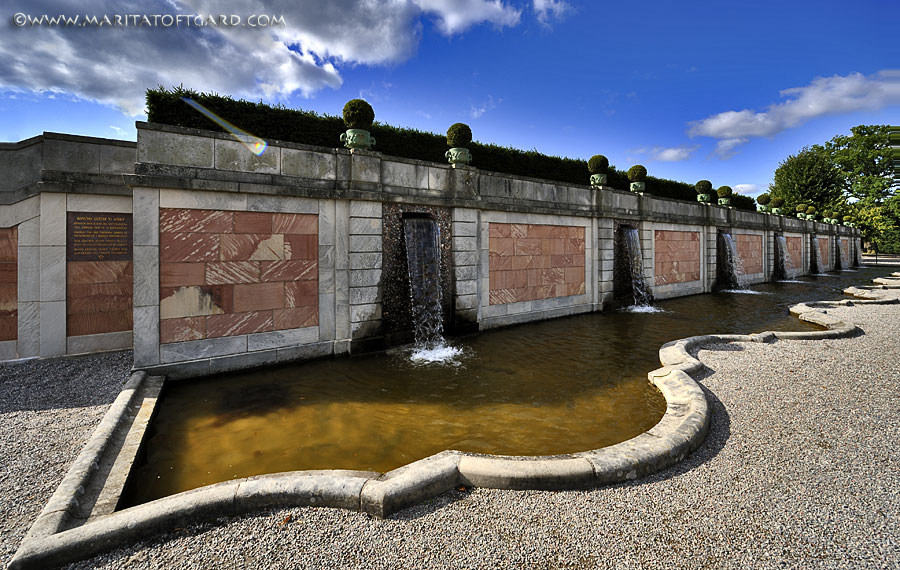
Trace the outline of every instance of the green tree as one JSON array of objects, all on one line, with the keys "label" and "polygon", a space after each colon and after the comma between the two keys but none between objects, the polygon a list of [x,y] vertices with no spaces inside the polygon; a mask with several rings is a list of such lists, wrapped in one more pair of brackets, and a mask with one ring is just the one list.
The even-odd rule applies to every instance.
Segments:
[{"label": "green tree", "polygon": [[898,186],[893,177],[891,138],[891,127],[883,125],[861,125],[851,128],[851,135],[837,135],[823,146],[817,145],[803,148],[797,155],[791,155],[781,163],[775,173],[774,183],[769,186],[771,196],[784,198],[786,211],[792,211],[796,204],[805,203],[815,205],[820,211],[830,209],[855,216],[864,241],[877,244],[880,252],[900,252],[900,198],[895,194]]},{"label": "green tree", "polygon": [[851,136],[837,135],[825,144],[825,148],[840,171],[844,191],[849,198],[881,205],[892,193],[892,168],[890,135],[891,127],[884,125],[861,125],[851,128]]},{"label": "green tree", "polygon": [[791,212],[800,203],[813,204],[818,210],[840,208],[845,205],[842,174],[824,147],[819,145],[802,148],[798,154],[789,156],[779,164],[774,176],[774,184],[770,185],[769,193],[773,197],[779,197],[785,200],[784,208]]},{"label": "green tree", "polygon": [[894,182],[890,136],[891,127],[884,125],[859,125],[851,129],[851,135],[837,135],[824,146],[840,170],[843,188],[863,237],[864,241],[877,244],[881,252],[900,252],[900,204],[896,195],[896,186]]}]

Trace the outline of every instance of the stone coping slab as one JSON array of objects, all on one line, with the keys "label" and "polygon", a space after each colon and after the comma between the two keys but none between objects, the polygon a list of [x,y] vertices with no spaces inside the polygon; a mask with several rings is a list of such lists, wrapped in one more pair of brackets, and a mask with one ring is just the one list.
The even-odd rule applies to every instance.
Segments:
[{"label": "stone coping slab", "polygon": [[461,485],[503,489],[583,489],[635,480],[680,462],[703,442],[710,424],[710,410],[702,390],[692,376],[705,367],[693,354],[706,345],[734,342],[774,342],[780,339],[811,339],[840,338],[860,334],[859,328],[827,314],[828,307],[900,302],[875,288],[850,287],[843,292],[859,299],[800,303],[789,308],[792,314],[825,330],[800,332],[766,332],[747,335],[701,335],[665,343],[658,352],[662,367],[649,373],[648,378],[662,393],[668,405],[664,416],[651,430],[626,441],[600,449],[555,456],[497,456],[447,450],[386,473],[339,470],[299,471],[256,476],[202,487],[95,518],[90,522],[69,529],[73,510],[114,431],[136,413],[134,402],[148,378],[146,372],[135,372],[105,416],[9,563],[9,570],[55,567],[88,557],[189,524],[276,507],[325,506],[365,512],[381,518]]},{"label": "stone coping slab", "polygon": [[872,281],[879,285],[889,288],[900,288],[900,277],[896,277],[892,278],[877,278]]}]

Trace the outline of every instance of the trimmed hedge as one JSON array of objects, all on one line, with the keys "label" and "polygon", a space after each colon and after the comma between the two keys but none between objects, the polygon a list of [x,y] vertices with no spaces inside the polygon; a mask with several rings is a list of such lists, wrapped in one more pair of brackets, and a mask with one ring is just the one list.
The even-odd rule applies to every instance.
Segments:
[{"label": "trimmed hedge", "polygon": [[343,109],[342,115],[345,126],[349,129],[356,129],[369,130],[373,124],[375,115],[373,109],[369,103],[361,99],[354,99],[347,102]]},{"label": "trimmed hedge", "polygon": [[647,177],[647,169],[642,165],[638,164],[633,166],[627,171],[627,175],[628,179],[632,182],[642,182],[646,181]]},{"label": "trimmed hedge", "polygon": [[588,169],[591,174],[604,174],[608,171],[609,163],[607,157],[600,155],[593,155],[588,162]]},{"label": "trimmed hedge", "polygon": [[[146,96],[149,122],[221,132],[223,128],[183,102],[182,97],[191,98],[225,120],[261,138],[332,148],[340,147],[339,135],[346,130],[343,118],[309,111],[290,109],[280,104],[272,106],[214,94],[199,93],[179,87],[170,88],[147,89]],[[581,186],[586,183],[584,174],[588,166],[586,160],[544,155],[534,150],[530,151],[484,143],[472,142],[468,147],[474,158],[473,165],[483,170],[542,179]],[[386,155],[442,163],[447,146],[447,136],[406,128],[400,128],[375,122],[369,131],[378,141],[378,151]],[[647,176],[646,192],[656,196],[696,202],[696,193],[693,186],[682,182]],[[625,174],[610,166],[607,172],[609,186],[624,191],[629,190],[629,182]]]},{"label": "trimmed hedge", "polygon": [[462,147],[466,149],[472,140],[472,133],[471,129],[467,124],[461,123],[455,123],[449,127],[447,133],[447,146],[454,148]]},{"label": "trimmed hedge", "polygon": [[730,198],[731,198],[731,206],[737,209],[745,210],[750,211],[757,211],[754,199],[751,197],[739,194],[732,194]]}]

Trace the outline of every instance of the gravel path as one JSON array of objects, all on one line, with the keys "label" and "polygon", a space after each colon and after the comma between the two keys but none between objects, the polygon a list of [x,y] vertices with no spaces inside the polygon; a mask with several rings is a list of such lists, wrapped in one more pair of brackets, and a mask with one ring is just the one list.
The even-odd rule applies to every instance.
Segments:
[{"label": "gravel path", "polygon": [[27,531],[51,496],[90,435],[127,380],[133,359],[130,351],[83,357],[51,360],[35,360],[0,366],[0,558],[5,564],[15,551]]},{"label": "gravel path", "polygon": [[[675,467],[633,483],[579,492],[452,491],[384,520],[335,509],[296,508],[275,510],[174,530],[172,534],[75,564],[69,568],[477,568],[513,567],[570,568],[900,568],[900,406],[900,306],[858,306],[827,309],[832,314],[861,326],[866,334],[851,339],[722,345],[698,352],[709,372],[701,379],[714,413],[709,436],[698,451]],[[52,490],[77,448],[56,468]],[[10,471],[40,471],[21,460]],[[4,444],[21,448],[28,445],[4,435]],[[4,485],[5,501],[22,494]],[[53,451],[69,450],[69,443],[57,443]],[[20,524],[8,523],[21,538]],[[41,507],[34,505],[26,525]],[[91,410],[93,423],[102,411]]]}]

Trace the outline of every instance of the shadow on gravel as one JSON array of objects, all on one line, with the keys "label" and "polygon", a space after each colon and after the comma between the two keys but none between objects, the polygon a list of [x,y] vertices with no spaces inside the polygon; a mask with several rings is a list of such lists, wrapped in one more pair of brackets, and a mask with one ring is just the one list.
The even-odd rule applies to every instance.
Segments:
[{"label": "shadow on gravel", "polygon": [[426,500],[419,504],[407,508],[386,517],[386,520],[399,521],[412,521],[436,512],[452,504],[467,498],[468,492],[468,487],[465,491],[461,488],[448,491]]},{"label": "shadow on gravel", "polygon": [[77,408],[112,404],[130,375],[133,359],[131,350],[91,355],[27,361],[0,365],[0,413]]},{"label": "shadow on gravel", "polygon": [[722,402],[708,389],[704,385],[699,384],[705,395],[711,414],[709,430],[705,439],[699,448],[681,462],[673,466],[643,478],[619,485],[624,487],[639,486],[666,480],[680,476],[712,460],[725,446],[731,434],[731,422],[729,413]]}]

